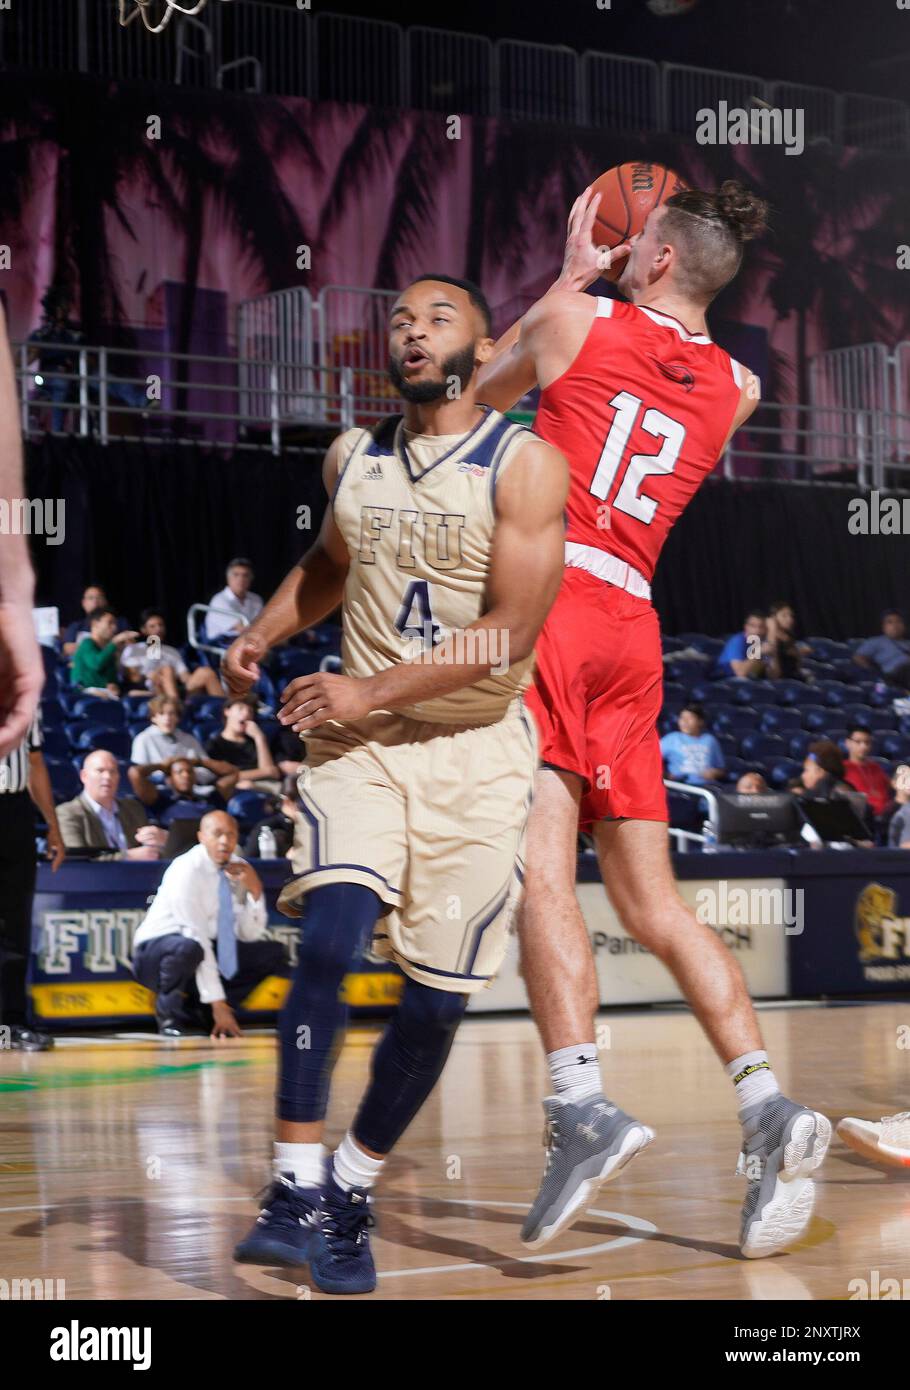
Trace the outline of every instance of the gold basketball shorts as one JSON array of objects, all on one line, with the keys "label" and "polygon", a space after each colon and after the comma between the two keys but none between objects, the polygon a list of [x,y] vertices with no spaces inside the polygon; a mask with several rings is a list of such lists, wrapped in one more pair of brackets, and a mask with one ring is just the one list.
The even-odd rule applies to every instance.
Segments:
[{"label": "gold basketball shorts", "polygon": [[300,916],[304,894],[327,883],[359,883],[374,890],[385,907],[374,929],[373,953],[396,962],[407,975],[430,987],[473,994],[490,983],[501,965],[521,890],[525,830],[538,762],[537,727],[519,700],[497,723],[468,727],[422,722],[381,710],[346,726],[331,720],[306,738],[307,763],[297,783],[303,808],[297,819],[291,860],[295,876],[283,889],[277,905],[289,916]]}]

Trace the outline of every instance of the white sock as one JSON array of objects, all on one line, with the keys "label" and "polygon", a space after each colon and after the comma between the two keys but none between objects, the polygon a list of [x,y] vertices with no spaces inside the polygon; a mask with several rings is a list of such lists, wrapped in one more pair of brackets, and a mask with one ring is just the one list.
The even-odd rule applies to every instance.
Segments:
[{"label": "white sock", "polygon": [[293,1174],[295,1184],[300,1187],[309,1188],[322,1188],[325,1176],[325,1162],[328,1151],[321,1143],[289,1143],[275,1142],[274,1147],[273,1172],[275,1177],[288,1173]]},{"label": "white sock", "polygon": [[770,1065],[766,1051],[752,1051],[738,1057],[725,1066],[726,1074],[733,1079],[740,1121],[745,1110],[769,1099],[780,1093],[780,1087]]},{"label": "white sock", "polygon": [[546,1054],[555,1094],[562,1099],[577,1104],[601,1093],[603,1089],[596,1046],[591,1042],[571,1046]]},{"label": "white sock", "polygon": [[348,1191],[354,1187],[370,1187],[374,1184],[384,1165],[385,1160],[372,1158],[360,1149],[348,1131],[335,1153],[333,1161],[333,1172],[335,1180],[343,1190]]}]

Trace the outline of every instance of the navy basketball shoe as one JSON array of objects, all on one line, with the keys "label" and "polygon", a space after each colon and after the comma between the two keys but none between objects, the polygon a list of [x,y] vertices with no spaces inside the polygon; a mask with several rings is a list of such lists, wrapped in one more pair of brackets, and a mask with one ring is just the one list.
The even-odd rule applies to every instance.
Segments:
[{"label": "navy basketball shoe", "polygon": [[317,1226],[317,1214],[320,1197],[318,1188],[305,1189],[295,1185],[292,1173],[278,1176],[267,1190],[266,1200],[250,1233],[235,1247],[234,1258],[237,1262],[260,1265],[298,1266],[307,1263]]},{"label": "navy basketball shoe", "polygon": [[344,1191],[331,1174],[321,1195],[318,1216],[318,1224],[310,1252],[310,1271],[314,1284],[323,1292],[339,1294],[354,1294],[372,1292],[376,1286],[376,1272],[370,1248],[369,1230],[375,1224],[368,1189],[355,1187]]}]

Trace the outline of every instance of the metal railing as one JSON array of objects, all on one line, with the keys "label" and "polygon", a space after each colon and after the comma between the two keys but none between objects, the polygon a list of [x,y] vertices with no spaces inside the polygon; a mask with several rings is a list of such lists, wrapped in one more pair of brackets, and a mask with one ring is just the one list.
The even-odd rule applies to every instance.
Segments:
[{"label": "metal railing", "polygon": [[[27,437],[40,432],[96,438],[101,443],[141,440],[164,445],[202,443],[237,449],[265,449],[276,455],[289,450],[314,448],[313,441],[329,431],[369,425],[400,408],[383,368],[356,370],[348,365],[311,368],[303,385],[299,361],[264,360],[89,345],[47,344],[14,344],[22,433]],[[71,366],[41,365],[40,356],[48,352],[69,353]]]},{"label": "metal railing", "polygon": [[752,97],[773,106],[803,110],[806,139],[830,139],[833,144],[900,152],[910,151],[910,108],[903,101],[676,64],[658,64],[619,55],[506,39],[493,43],[484,37],[419,26],[409,30],[384,20],[363,19],[259,2],[209,6],[197,20],[182,16],[155,38],[136,23],[123,30],[117,22],[115,0],[16,0],[8,11],[0,11],[0,68],[44,69],[416,109],[566,123],[590,128],[695,134],[697,113],[722,101],[749,110]]},{"label": "metal railing", "polygon": [[[390,292],[330,286],[317,301],[303,304],[300,351],[288,355],[288,339],[272,329],[285,328],[293,319],[265,304],[261,313],[270,331],[257,337],[255,312],[247,312],[248,334],[244,351],[233,357],[78,344],[15,344],[22,432],[27,436],[42,431],[96,438],[100,443],[141,439],[149,443],[203,443],[230,448],[269,450],[272,454],[323,446],[331,432],[372,424],[402,407],[387,374],[386,313]],[[902,396],[897,409],[764,402],[728,446],[720,471],[727,478],[802,483],[837,481],[866,489],[905,485],[910,469],[910,414],[904,413]],[[910,369],[910,343],[901,352],[905,373]]]}]

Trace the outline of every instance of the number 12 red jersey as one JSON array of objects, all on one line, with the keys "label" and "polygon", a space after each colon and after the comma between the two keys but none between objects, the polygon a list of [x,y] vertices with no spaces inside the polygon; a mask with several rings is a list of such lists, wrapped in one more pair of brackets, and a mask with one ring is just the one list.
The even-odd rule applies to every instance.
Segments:
[{"label": "number 12 red jersey", "polygon": [[655,310],[599,297],[596,316],[580,352],[565,373],[541,393],[534,431],[566,455],[571,473],[566,541],[608,552],[628,563],[650,582],[667,533],[718,460],[740,401],[744,372],[740,365],[706,336],[690,333],[676,319]]}]

